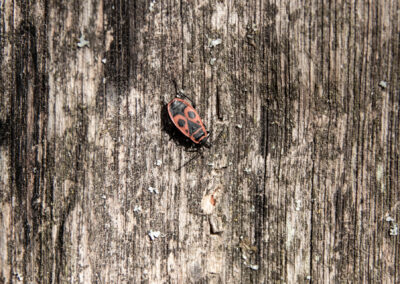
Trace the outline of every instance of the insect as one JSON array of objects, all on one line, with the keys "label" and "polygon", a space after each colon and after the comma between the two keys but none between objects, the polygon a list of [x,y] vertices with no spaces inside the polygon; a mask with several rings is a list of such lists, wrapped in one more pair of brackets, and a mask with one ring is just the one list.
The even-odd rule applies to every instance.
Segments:
[{"label": "insect", "polygon": [[179,97],[183,96],[190,100],[183,94],[171,100],[167,105],[167,109],[169,117],[175,127],[185,136],[198,147],[204,146],[210,149],[211,145],[209,141],[208,142],[209,133],[206,128],[199,115],[192,104],[185,100]]}]

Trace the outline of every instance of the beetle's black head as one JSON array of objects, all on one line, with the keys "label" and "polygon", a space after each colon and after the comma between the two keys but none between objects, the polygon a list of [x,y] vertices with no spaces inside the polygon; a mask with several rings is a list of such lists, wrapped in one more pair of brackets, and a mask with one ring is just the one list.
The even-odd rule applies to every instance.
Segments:
[{"label": "beetle's black head", "polygon": [[211,148],[212,144],[211,145],[210,141],[208,141],[209,136],[205,137],[205,138],[201,140],[200,145],[205,147],[207,148]]}]

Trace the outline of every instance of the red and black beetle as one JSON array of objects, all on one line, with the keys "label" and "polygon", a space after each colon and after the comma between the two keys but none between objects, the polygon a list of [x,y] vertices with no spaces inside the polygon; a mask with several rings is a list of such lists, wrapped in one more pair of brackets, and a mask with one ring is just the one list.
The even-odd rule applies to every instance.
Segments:
[{"label": "red and black beetle", "polygon": [[[212,145],[208,142],[209,134],[206,128],[199,115],[191,103],[177,96],[177,97],[171,100],[167,105],[167,109],[168,115],[171,121],[176,128],[185,136],[193,142],[197,146],[204,146],[208,148]],[[182,96],[187,97],[182,94]]]}]

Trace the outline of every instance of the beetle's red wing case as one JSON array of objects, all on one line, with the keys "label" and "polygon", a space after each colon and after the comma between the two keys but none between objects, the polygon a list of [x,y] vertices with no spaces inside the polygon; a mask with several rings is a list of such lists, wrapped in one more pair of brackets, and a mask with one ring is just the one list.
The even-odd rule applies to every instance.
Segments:
[{"label": "beetle's red wing case", "polygon": [[172,121],[177,128],[187,137],[196,144],[200,144],[202,140],[209,136],[202,121],[196,110],[187,102],[179,98],[176,98],[169,102],[167,107],[169,116]]}]

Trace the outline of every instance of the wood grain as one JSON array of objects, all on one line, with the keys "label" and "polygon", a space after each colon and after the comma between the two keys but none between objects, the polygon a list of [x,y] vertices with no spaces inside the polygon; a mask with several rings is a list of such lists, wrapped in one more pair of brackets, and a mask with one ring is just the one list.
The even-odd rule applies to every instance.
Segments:
[{"label": "wood grain", "polygon": [[[399,143],[400,65],[400,3],[394,0],[370,1],[243,1],[239,0],[185,1],[39,1],[0,1],[0,283],[376,283],[398,283],[400,279],[400,244],[398,232],[400,223]],[[195,156],[163,129],[162,107],[177,94],[174,83],[196,102],[196,109],[213,133],[214,146],[187,164]],[[78,47],[82,35],[89,45]]]}]

